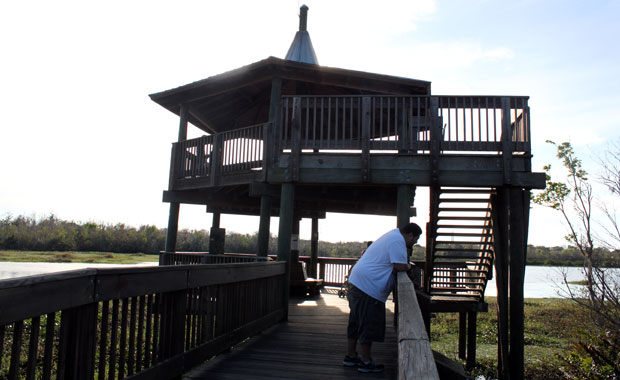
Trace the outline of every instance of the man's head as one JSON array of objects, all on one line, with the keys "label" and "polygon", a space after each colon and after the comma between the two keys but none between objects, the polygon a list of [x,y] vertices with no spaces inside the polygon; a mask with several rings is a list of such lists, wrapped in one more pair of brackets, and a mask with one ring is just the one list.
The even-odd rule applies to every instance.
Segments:
[{"label": "man's head", "polygon": [[399,228],[401,233],[405,239],[406,245],[409,248],[413,247],[413,246],[418,240],[422,232],[421,228],[417,224],[413,223],[409,223]]}]

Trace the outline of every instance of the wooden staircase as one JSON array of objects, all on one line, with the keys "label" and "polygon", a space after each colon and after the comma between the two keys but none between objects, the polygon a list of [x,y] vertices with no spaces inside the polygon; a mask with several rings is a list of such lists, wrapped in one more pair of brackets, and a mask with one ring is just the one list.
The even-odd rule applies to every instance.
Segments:
[{"label": "wooden staircase", "polygon": [[490,188],[461,188],[436,186],[430,190],[430,219],[427,229],[427,265],[425,270],[429,275],[425,277],[425,288],[435,300],[444,299],[470,301],[482,301],[487,282],[492,278],[494,255],[490,197],[494,190]]}]

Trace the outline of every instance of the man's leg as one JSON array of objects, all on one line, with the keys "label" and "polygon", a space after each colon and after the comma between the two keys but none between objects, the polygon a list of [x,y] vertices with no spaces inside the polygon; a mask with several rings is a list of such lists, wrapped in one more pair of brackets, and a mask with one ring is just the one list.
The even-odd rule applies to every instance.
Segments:
[{"label": "man's leg", "polygon": [[372,342],[367,342],[369,343],[360,343],[362,360],[365,362],[369,362],[371,359],[371,352]]},{"label": "man's leg", "polygon": [[348,338],[347,343],[347,355],[352,358],[356,357],[357,351],[356,346],[357,348],[357,339],[353,338]]}]

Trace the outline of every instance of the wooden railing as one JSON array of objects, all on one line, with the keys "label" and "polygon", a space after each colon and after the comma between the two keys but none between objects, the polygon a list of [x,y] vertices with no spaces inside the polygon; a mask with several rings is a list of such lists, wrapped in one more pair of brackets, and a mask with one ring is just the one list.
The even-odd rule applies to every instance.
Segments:
[{"label": "wooden railing", "polygon": [[185,180],[203,180],[204,184],[215,183],[216,176],[243,172],[258,171],[262,170],[266,163],[265,146],[265,131],[269,124],[257,125],[213,135],[209,135],[174,143],[172,153],[172,181]]},{"label": "wooden railing", "polygon": [[358,153],[363,156],[397,151],[400,154],[425,154],[434,155],[473,152],[484,154],[522,155],[530,153],[530,119],[528,97],[458,96],[283,96],[278,124],[267,123],[184,141],[173,144],[171,171],[171,190],[179,181],[192,182],[199,186],[215,185],[220,177],[265,173],[281,153],[291,153],[293,163],[301,153],[325,151],[332,153]]},{"label": "wooden railing", "polygon": [[19,379],[170,379],[178,377],[186,370],[282,320],[285,314],[284,284],[285,262],[266,262],[260,263],[201,265],[121,269],[89,269],[0,281],[0,379]]},{"label": "wooden railing", "polygon": [[245,262],[260,262],[275,259],[275,255],[273,258],[264,257],[260,257],[250,254],[227,254],[219,255],[209,254],[205,252],[182,252],[168,253],[162,252],[160,255],[161,261],[161,265],[181,265],[204,264],[242,263]]},{"label": "wooden railing", "polygon": [[[240,254],[236,253],[232,254],[217,255],[213,255],[203,252],[179,252],[175,253],[161,253],[162,261],[162,265],[178,265],[207,264],[250,262],[272,260],[276,259],[276,255],[271,255],[267,257],[258,257],[252,254]],[[358,259],[350,258],[318,257],[317,261],[318,265],[318,278],[323,279],[326,286],[342,286],[344,283],[352,266],[356,263]],[[303,262],[308,273],[312,273],[309,268],[311,264],[311,257],[307,256],[300,256],[299,261]]]},{"label": "wooden railing", "polygon": [[413,284],[405,272],[398,272],[397,276],[398,324],[398,379],[439,379],[438,373],[424,321]]},{"label": "wooden railing", "polygon": [[513,153],[530,152],[530,131],[528,97],[454,96],[330,96],[284,96],[282,103],[282,119],[278,135],[281,149],[295,150],[297,144],[300,150],[339,150],[343,151],[358,150],[398,150],[413,153],[429,153],[432,139],[439,139],[442,153],[466,151],[471,152],[502,152],[505,148],[503,142],[509,142]]}]

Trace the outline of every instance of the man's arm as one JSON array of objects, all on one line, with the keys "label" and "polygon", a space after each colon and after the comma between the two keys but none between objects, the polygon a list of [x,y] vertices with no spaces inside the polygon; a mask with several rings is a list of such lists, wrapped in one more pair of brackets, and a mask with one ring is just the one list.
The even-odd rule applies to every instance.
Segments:
[{"label": "man's arm", "polygon": [[408,271],[412,268],[411,264],[407,263],[393,263],[394,270],[395,272],[404,271]]}]

